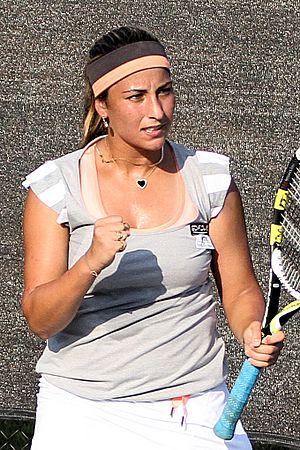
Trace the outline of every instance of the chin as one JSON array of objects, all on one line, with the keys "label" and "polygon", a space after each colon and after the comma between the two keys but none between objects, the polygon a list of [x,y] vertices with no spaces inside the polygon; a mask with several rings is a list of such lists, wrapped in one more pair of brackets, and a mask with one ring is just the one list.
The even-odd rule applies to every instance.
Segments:
[{"label": "chin", "polygon": [[165,140],[162,140],[162,141],[154,143],[152,143],[152,145],[145,146],[145,150],[156,152],[160,151],[162,148],[165,142]]},{"label": "chin", "polygon": [[149,147],[154,150],[159,150],[164,144],[166,142],[167,136],[162,136],[164,137],[154,138],[153,138],[146,143],[146,146]]}]

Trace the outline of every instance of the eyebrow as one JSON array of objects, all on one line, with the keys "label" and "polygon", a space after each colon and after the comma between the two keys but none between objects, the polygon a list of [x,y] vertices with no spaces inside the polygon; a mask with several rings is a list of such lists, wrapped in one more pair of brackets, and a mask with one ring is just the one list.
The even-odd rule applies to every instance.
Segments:
[{"label": "eyebrow", "polygon": [[[137,88],[133,88],[128,90],[122,91],[122,93],[126,93],[135,92],[143,93],[147,91],[147,89]],[[172,85],[172,81],[169,81],[164,84],[160,86],[159,86],[157,90],[162,89],[170,85]]]}]

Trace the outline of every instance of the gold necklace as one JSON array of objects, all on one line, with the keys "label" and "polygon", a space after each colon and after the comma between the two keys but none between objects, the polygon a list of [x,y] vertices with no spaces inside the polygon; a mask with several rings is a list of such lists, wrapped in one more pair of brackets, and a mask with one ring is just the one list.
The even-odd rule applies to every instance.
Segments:
[{"label": "gold necklace", "polygon": [[161,163],[164,158],[164,145],[161,150],[161,156],[159,160],[155,163],[150,164],[146,163],[137,163],[125,158],[120,157],[112,158],[116,161],[117,160],[122,160],[127,162],[133,165],[138,166],[145,166],[152,167],[157,166]]},{"label": "gold necklace", "polygon": [[148,173],[148,174],[145,175],[144,178],[140,178],[135,181],[136,185],[141,189],[145,189],[146,188],[148,184],[148,180],[149,178],[157,167],[157,165],[154,165],[156,166],[152,167]]},{"label": "gold necklace", "polygon": [[[135,182],[137,186],[141,189],[145,189],[146,188],[148,184],[148,180],[154,171],[163,160],[164,158],[164,145],[162,146],[161,151],[161,156],[159,160],[155,163],[154,164],[136,163],[132,161],[125,158],[119,157],[116,158],[112,156],[111,159],[105,159],[103,155],[100,151],[96,144],[96,151],[99,156],[101,159],[102,163],[108,164],[113,163],[114,163],[118,160],[122,160],[130,163],[136,166],[143,166],[147,165],[151,168],[149,172],[142,178],[138,178]],[[104,142],[106,146],[107,151],[108,150],[108,146],[105,138]]]},{"label": "gold necklace", "polygon": [[116,159],[114,157],[110,158],[112,159],[106,160],[104,157],[102,153],[100,153],[100,151],[97,146],[97,143],[96,145],[96,151],[98,155],[101,159],[102,163],[108,164],[113,163],[115,163]]}]

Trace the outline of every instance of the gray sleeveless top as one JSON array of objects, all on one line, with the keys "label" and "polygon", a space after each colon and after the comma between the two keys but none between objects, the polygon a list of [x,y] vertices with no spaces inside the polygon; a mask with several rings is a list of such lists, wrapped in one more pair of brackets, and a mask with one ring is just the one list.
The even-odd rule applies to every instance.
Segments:
[{"label": "gray sleeveless top", "polygon": [[[49,339],[43,354],[37,364],[37,370],[52,384],[83,397],[99,400],[155,401],[204,391],[221,384],[226,374],[223,340],[217,335],[215,306],[209,274],[212,250],[207,232],[209,222],[222,208],[230,184],[229,163],[227,157],[211,152],[193,151],[179,144],[171,143],[183,179],[191,197],[199,212],[193,223],[157,231],[132,232],[125,251],[117,255],[113,263],[100,274],[85,296],[75,318],[65,329]],[[70,228],[69,265],[73,265],[87,250],[91,242],[95,218],[86,210],[80,191],[79,162],[84,148],[44,164],[28,176],[23,184],[31,188],[42,201],[58,213],[58,222],[65,222]]]}]

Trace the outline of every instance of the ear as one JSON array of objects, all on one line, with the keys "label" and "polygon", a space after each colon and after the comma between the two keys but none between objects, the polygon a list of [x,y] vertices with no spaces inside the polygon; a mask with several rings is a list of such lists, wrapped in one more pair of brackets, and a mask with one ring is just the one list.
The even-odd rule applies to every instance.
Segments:
[{"label": "ear", "polygon": [[107,118],[107,106],[105,100],[99,99],[99,98],[95,100],[95,109],[101,118],[102,117]]}]

